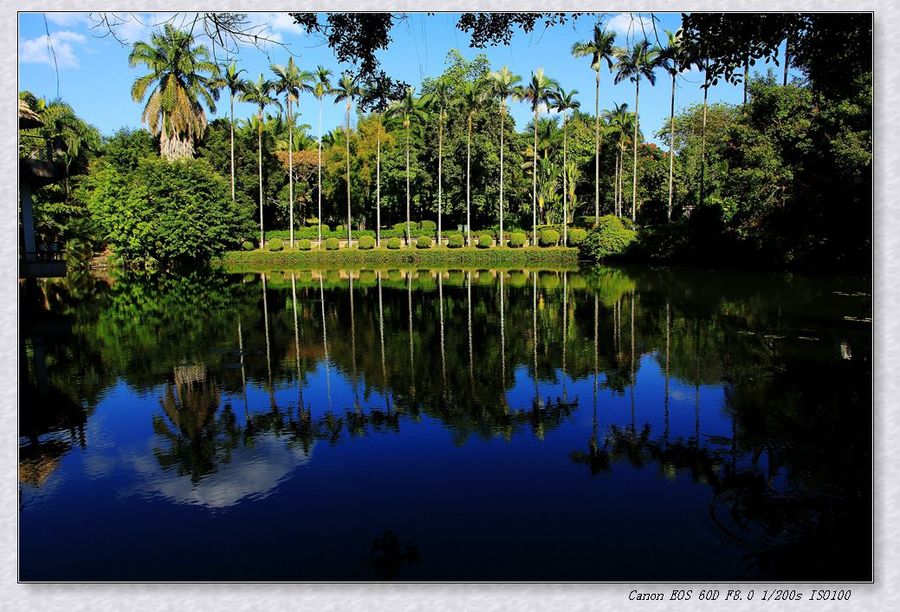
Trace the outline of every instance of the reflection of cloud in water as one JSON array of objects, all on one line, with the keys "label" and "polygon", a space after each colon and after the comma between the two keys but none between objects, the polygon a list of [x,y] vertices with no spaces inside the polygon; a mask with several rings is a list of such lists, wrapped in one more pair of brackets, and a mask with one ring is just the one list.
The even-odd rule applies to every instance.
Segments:
[{"label": "reflection of cloud in water", "polygon": [[255,438],[253,447],[239,447],[233,451],[230,462],[219,464],[216,472],[205,477],[195,484],[188,475],[179,475],[174,471],[163,471],[151,454],[131,457],[135,468],[146,480],[134,492],[143,495],[161,497],[177,503],[198,505],[210,508],[226,508],[234,505],[245,499],[263,499],[269,495],[299,466],[307,463],[312,456],[304,453],[302,449],[289,447],[285,438],[279,438],[273,435],[261,435]]}]

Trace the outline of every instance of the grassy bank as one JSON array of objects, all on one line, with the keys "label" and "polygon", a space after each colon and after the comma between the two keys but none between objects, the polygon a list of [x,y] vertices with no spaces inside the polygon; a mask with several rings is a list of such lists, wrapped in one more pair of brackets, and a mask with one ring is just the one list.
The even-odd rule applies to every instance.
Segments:
[{"label": "grassy bank", "polygon": [[345,249],[333,251],[233,251],[225,253],[219,261],[227,271],[239,272],[275,269],[334,268],[350,266],[408,266],[412,265],[431,267],[527,267],[544,266],[554,268],[575,269],[578,264],[578,250],[574,248],[556,247],[529,247],[521,248],[493,247],[488,249],[468,248],[449,249],[445,248],[389,250],[383,247],[369,250]]}]

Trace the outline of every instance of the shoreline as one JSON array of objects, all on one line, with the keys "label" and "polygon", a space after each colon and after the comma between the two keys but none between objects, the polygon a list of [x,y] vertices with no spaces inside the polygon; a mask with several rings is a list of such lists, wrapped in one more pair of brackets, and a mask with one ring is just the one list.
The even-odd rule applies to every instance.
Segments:
[{"label": "shoreline", "polygon": [[526,267],[549,266],[574,270],[579,268],[579,250],[572,247],[524,247],[520,248],[496,247],[485,249],[466,247],[456,249],[440,248],[421,249],[407,248],[393,250],[382,247],[368,250],[350,249],[323,251],[228,251],[214,261],[230,272],[251,272],[266,269],[318,269],[330,267],[365,266],[395,266],[406,267],[418,265],[444,267],[448,266],[483,267]]}]

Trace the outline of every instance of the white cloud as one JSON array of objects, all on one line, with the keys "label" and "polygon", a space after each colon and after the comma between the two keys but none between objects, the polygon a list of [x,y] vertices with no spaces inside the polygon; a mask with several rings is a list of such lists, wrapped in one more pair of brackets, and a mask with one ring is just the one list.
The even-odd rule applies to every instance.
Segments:
[{"label": "white cloud", "polygon": [[22,41],[19,47],[19,60],[24,63],[44,63],[54,67],[54,53],[56,58],[56,63],[60,68],[69,67],[78,67],[79,63],[73,45],[79,45],[85,42],[85,36],[72,31],[58,31],[52,33],[49,37],[45,34],[34,39]]},{"label": "white cloud", "polygon": [[611,18],[606,25],[607,29],[621,35],[629,37],[643,37],[644,30],[651,37],[653,26],[652,16],[648,15],[644,15],[637,13],[619,13]]},{"label": "white cloud", "polygon": [[66,12],[46,12],[44,14],[48,22],[61,27],[70,27],[78,25],[84,25],[89,23],[89,13],[83,13],[64,11]]}]

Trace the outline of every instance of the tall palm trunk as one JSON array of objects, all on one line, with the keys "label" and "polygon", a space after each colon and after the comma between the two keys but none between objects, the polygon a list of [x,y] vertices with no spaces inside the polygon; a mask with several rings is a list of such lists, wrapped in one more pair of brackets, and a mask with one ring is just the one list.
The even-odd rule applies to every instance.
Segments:
[{"label": "tall palm trunk", "polygon": [[292,152],[293,148],[292,139],[293,130],[292,109],[290,97],[288,95],[287,104],[287,114],[289,138],[289,168],[288,172],[289,176],[289,218],[290,230],[289,237],[290,247],[294,248],[294,215],[293,217],[294,205],[293,169],[293,159]]},{"label": "tall palm trunk", "polygon": [[784,66],[783,81],[783,86],[786,86],[788,83],[788,74],[790,58],[790,37],[785,38]]},{"label": "tall palm trunk", "polygon": [[410,246],[411,241],[410,216],[410,130],[409,119],[407,119],[406,132],[406,247]]},{"label": "tall palm trunk", "polygon": [[234,149],[234,96],[232,92],[230,96],[230,163],[231,193],[232,201],[235,202],[235,172]]},{"label": "tall palm trunk", "polygon": [[471,148],[472,118],[470,111],[467,124],[467,155],[466,178],[466,226],[467,238],[466,240],[467,246],[471,247],[471,234],[470,211],[470,182],[471,174],[470,170]]},{"label": "tall palm trunk", "polygon": [[377,138],[376,175],[376,246],[380,246],[380,231],[381,227],[380,204],[380,160],[381,152],[380,125],[379,123]]},{"label": "tall palm trunk", "polygon": [[438,208],[437,231],[437,245],[441,246],[442,230],[442,149],[444,113],[443,107],[442,109],[441,107],[439,121],[439,136],[438,167]]},{"label": "tall palm trunk", "polygon": [[670,115],[669,172],[669,187],[668,196],[667,221],[671,223],[673,203],[674,153],[674,144],[675,122],[674,116],[676,88],[676,73],[672,72],[672,87]]},{"label": "tall palm trunk", "polygon": [[[748,90],[749,68],[749,61],[745,59],[744,65],[743,82],[743,104],[745,108],[748,100]],[[746,112],[746,107],[743,111]]]},{"label": "tall palm trunk", "polygon": [[348,248],[352,245],[351,220],[351,198],[350,175],[350,110],[351,106],[348,99],[346,110],[346,159],[347,202],[348,218],[347,234],[348,238]]},{"label": "tall palm trunk", "polygon": [[567,174],[567,116],[564,112],[563,118],[564,126],[564,149],[563,172],[563,246],[567,246],[568,205]]},{"label": "tall palm trunk", "polygon": [[633,158],[632,197],[632,221],[636,221],[636,207],[637,185],[637,169],[638,165],[637,150],[639,123],[638,107],[639,101],[639,92],[640,76],[636,77],[635,110],[635,121],[633,139]]},{"label": "tall palm trunk", "polygon": [[613,211],[616,216],[619,216],[619,170],[620,160],[619,151],[617,150],[615,155],[614,162],[615,166],[614,179],[614,211]]},{"label": "tall palm trunk", "polygon": [[499,239],[498,246],[503,246],[504,242],[504,234],[503,230],[504,224],[504,208],[503,199],[504,177],[504,136],[505,128],[506,106],[504,99],[501,104],[500,156],[500,183],[499,206]]},{"label": "tall palm trunk", "polygon": [[318,209],[317,213],[318,225],[318,239],[319,247],[321,250],[322,236],[322,102],[320,98],[319,113],[319,124],[318,147]]},{"label": "tall palm trunk", "polygon": [[700,189],[699,200],[698,204],[702,206],[705,200],[705,155],[706,135],[708,86],[704,86],[703,111],[702,117],[701,140],[701,162]]},{"label": "tall palm trunk", "polygon": [[263,220],[263,186],[262,163],[262,111],[258,115],[259,122],[258,127],[258,168],[259,190],[259,205],[260,227],[260,247],[261,249],[265,247],[265,242]]},{"label": "tall palm trunk", "polygon": [[537,214],[537,136],[538,114],[537,106],[535,106],[533,123],[534,129],[533,160],[533,194],[532,215],[533,219],[532,234],[532,246],[537,246],[537,240],[536,228]]},{"label": "tall palm trunk", "polygon": [[598,63],[598,68],[596,72],[595,99],[595,226],[599,221],[599,175],[600,153],[600,128],[599,105],[600,75],[600,67]]}]

